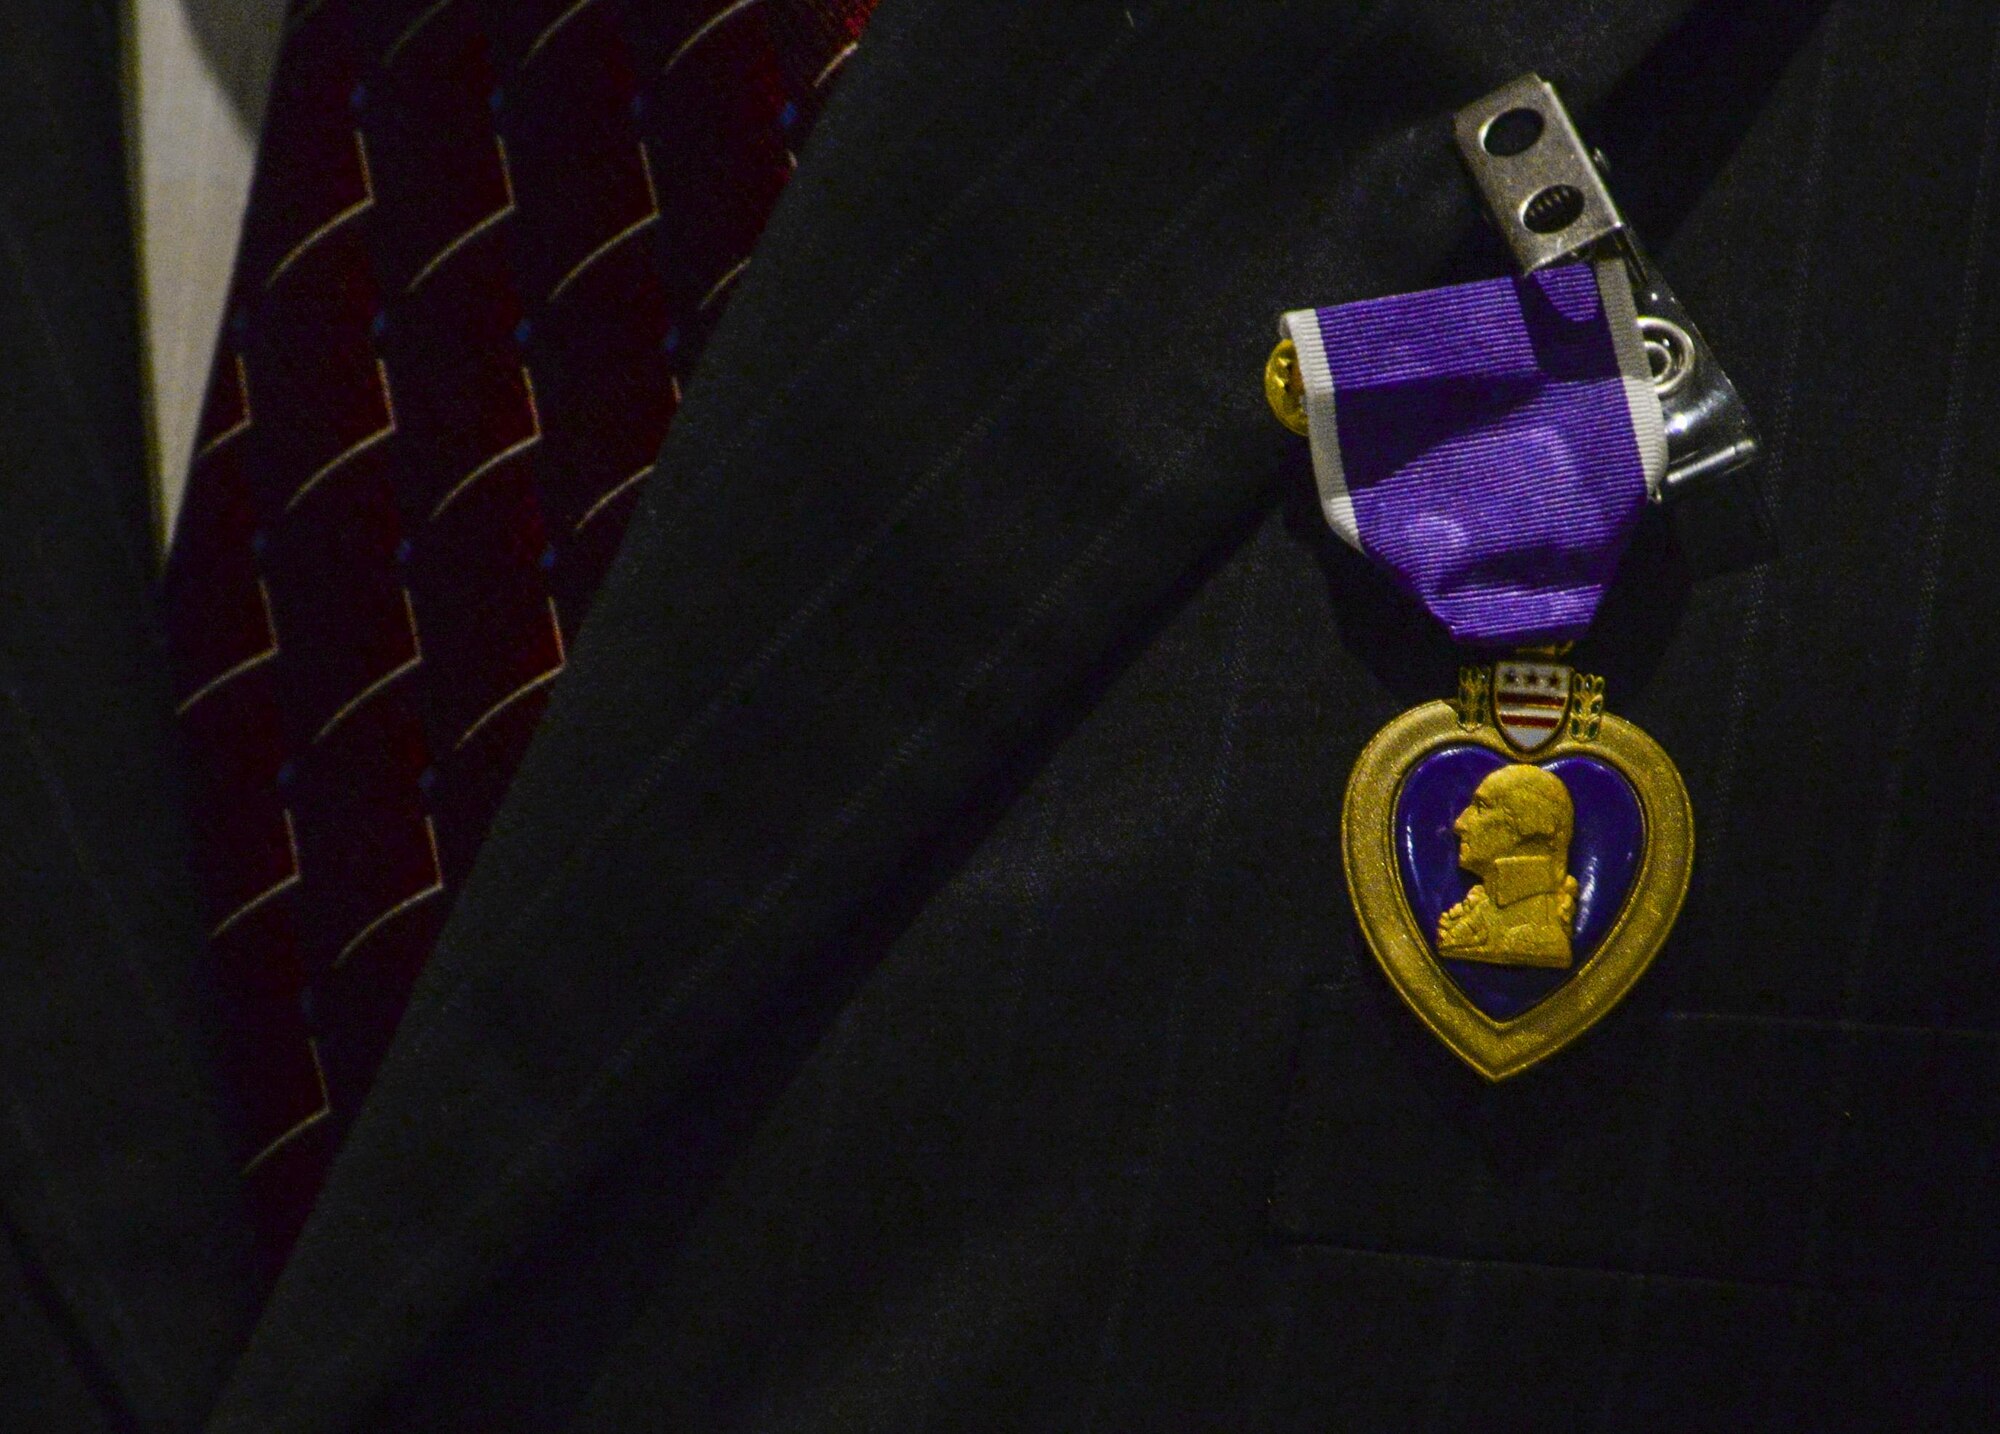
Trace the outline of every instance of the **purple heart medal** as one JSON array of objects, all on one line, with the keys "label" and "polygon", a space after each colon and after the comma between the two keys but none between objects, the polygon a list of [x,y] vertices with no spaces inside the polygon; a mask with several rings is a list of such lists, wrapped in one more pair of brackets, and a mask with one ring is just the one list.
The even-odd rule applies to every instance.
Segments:
[{"label": "purple heart medal", "polygon": [[1685,787],[1669,756],[1639,728],[1605,711],[1604,683],[1560,661],[1589,624],[1645,506],[1753,459],[1758,442],[1732,384],[1630,234],[1554,90],[1531,74],[1456,115],[1455,135],[1493,216],[1521,263],[1522,275],[1286,314],[1264,381],[1274,412],[1309,441],[1323,511],[1336,533],[1379,565],[1466,645],[1500,654],[1461,669],[1458,696],[1403,712],[1369,742],[1350,776],[1343,809],[1344,868],[1360,925],[1383,971],[1421,1021],[1475,1071],[1495,1082],[1523,1071],[1572,1042],[1620,1001],[1645,971],[1677,918],[1693,864],[1692,814]]}]

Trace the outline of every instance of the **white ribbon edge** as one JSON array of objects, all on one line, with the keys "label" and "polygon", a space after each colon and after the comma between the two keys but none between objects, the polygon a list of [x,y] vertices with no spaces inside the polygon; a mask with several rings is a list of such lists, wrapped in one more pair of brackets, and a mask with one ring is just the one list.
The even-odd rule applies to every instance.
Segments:
[{"label": "white ribbon edge", "polygon": [[1323,513],[1331,529],[1356,550],[1362,550],[1353,502],[1345,480],[1338,436],[1334,388],[1316,309],[1305,309],[1285,312],[1279,320],[1279,333],[1295,345],[1309,432],[1309,445]]},{"label": "white ribbon edge", "polygon": [[[1316,309],[1284,312],[1279,321],[1279,336],[1290,339],[1296,351],[1315,478],[1323,513],[1331,529],[1356,550],[1363,550],[1351,494],[1346,483],[1338,436],[1336,395]],[[1593,269],[1613,342],[1648,497],[1656,497],[1667,467],[1667,444],[1663,411],[1651,377],[1638,322],[1635,300],[1622,259],[1613,257],[1597,261]]]},{"label": "white ribbon edge", "polygon": [[1667,466],[1667,443],[1663,410],[1653,383],[1643,344],[1634,297],[1623,259],[1616,256],[1595,261],[1595,275],[1612,337],[1649,499],[1656,497]]}]

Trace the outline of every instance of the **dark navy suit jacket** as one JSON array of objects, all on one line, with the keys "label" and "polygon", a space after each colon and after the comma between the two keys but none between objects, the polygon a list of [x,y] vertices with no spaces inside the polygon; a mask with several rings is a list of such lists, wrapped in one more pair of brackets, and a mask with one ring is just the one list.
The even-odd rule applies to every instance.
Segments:
[{"label": "dark navy suit jacket", "polygon": [[[257,1287],[212,1073],[213,1021],[186,862],[147,520],[112,0],[16,0],[0,9],[0,1428],[26,1431],[1692,1429],[1978,1428],[1992,1417],[2000,1309],[2000,957],[1993,924],[2000,696],[1999,9],[1973,0],[1087,1],[886,0],[710,349],[553,705],[309,1227],[274,1290]],[[1681,763],[1698,819],[1697,873],[1681,925],[1634,996],[1570,1052],[1489,1088],[1419,1031],[1370,962],[1342,888],[1336,818],[1346,771],[1369,734],[1403,706],[1450,693],[1457,655],[1317,520],[1301,445],[1266,412],[1258,378],[1278,311],[1505,271],[1449,140],[1450,111],[1529,68],[1554,79],[1614,165],[1613,183],[1764,425],[1769,459],[1735,494],[1649,519],[1580,661]]]}]

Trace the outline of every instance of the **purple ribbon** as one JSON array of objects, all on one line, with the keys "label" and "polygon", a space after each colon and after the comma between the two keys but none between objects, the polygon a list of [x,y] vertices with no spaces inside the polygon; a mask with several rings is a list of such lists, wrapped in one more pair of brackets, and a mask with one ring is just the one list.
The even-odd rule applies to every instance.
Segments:
[{"label": "purple ribbon", "polygon": [[1665,438],[1622,266],[1610,261],[1286,314],[1280,324],[1297,346],[1321,504],[1334,530],[1379,563],[1463,643],[1500,646],[1574,639],[1587,628],[1665,463]]}]

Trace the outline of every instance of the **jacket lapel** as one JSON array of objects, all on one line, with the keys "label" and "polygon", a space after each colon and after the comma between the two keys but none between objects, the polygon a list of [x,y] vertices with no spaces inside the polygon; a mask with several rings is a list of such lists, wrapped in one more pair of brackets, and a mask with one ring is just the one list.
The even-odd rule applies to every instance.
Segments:
[{"label": "jacket lapel", "polygon": [[216,1431],[332,1430],[351,1418],[637,1122],[774,991],[805,976],[843,925],[960,810],[974,787],[1265,502],[1296,453],[1265,410],[1257,379],[1281,308],[1415,286],[1439,277],[1475,214],[1445,134],[1449,109],[1522,70],[1541,65],[1586,110],[1672,20],[1673,5],[1636,3],[1586,26],[1564,6],[1525,37],[1468,5],[1017,5],[887,0],[692,385],[623,552],[377,1083],[212,1426]]},{"label": "jacket lapel", "polygon": [[164,659],[150,607],[151,564],[114,23],[110,6],[47,1],[7,7],[0,28],[0,371],[0,501],[11,543],[0,573],[0,1060],[0,1236],[13,1244],[34,1299],[118,1427],[189,1428],[209,1406],[248,1327],[253,1290],[224,1132],[201,1072],[200,937],[191,906],[180,811],[170,784],[170,720]]}]

